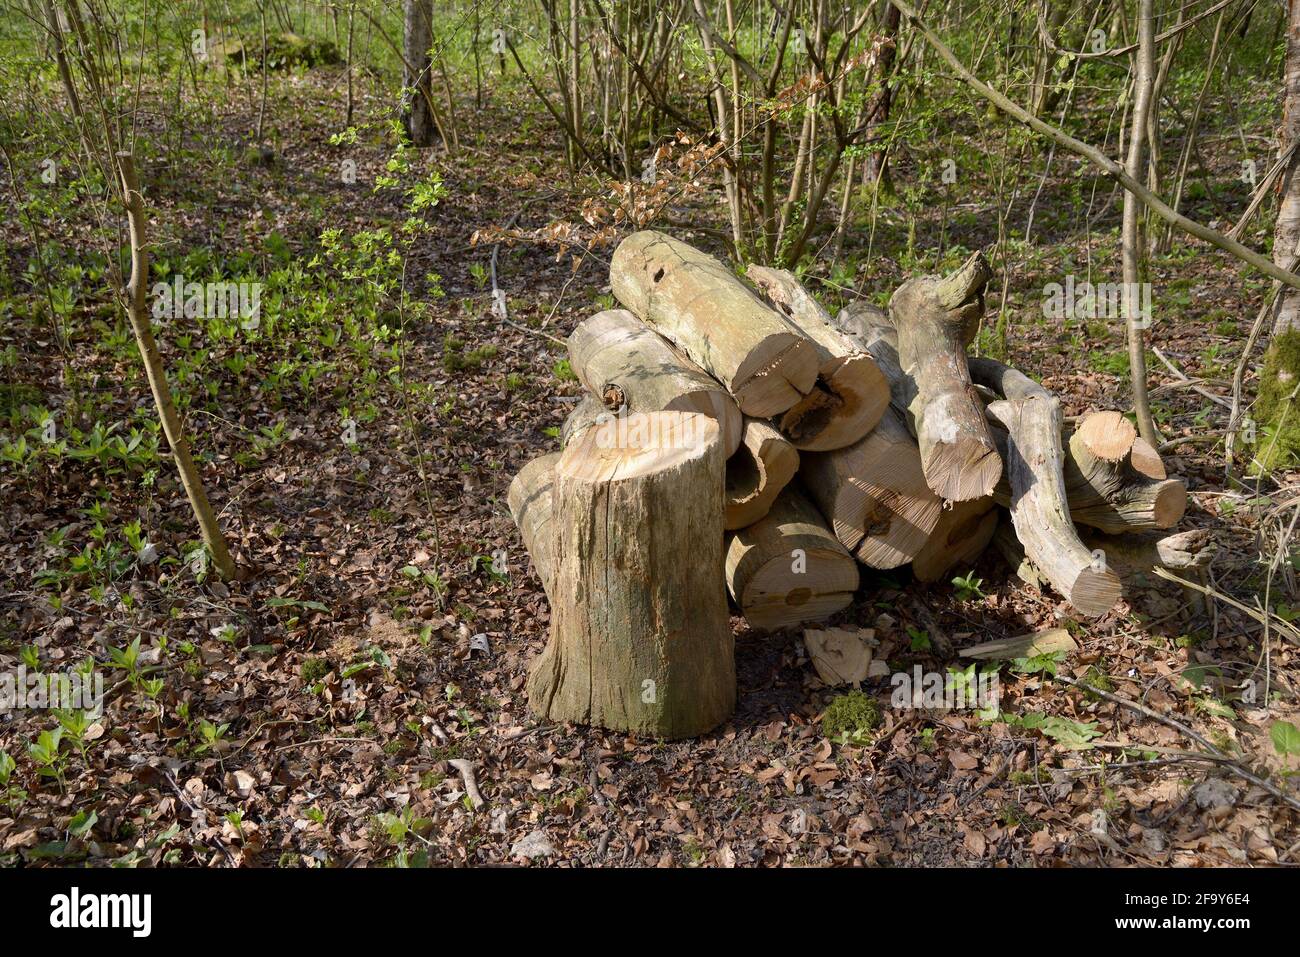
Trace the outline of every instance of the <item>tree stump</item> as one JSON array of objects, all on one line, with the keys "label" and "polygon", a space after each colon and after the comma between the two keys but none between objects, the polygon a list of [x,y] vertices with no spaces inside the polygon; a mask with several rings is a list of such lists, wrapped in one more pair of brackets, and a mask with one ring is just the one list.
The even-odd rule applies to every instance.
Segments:
[{"label": "tree stump", "polygon": [[586,428],[572,437],[556,467],[552,520],[556,549],[552,587],[552,631],[546,648],[529,673],[528,692],[531,710],[549,720],[574,722],[669,739],[695,736],[716,727],[734,712],[736,686],[732,636],[724,586],[723,541],[723,457],[718,423],[707,415],[672,411],[629,415]]}]

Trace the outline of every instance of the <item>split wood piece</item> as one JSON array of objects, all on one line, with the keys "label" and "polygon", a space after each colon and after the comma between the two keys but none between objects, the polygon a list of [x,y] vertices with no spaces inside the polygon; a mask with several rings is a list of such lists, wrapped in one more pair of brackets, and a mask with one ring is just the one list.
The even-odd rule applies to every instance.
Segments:
[{"label": "split wood piece", "polygon": [[[1133,426],[1116,413],[1101,412],[1086,416],[1067,442],[1063,476],[1073,520],[1109,533],[1117,533],[1140,528],[1171,528],[1183,516],[1186,506],[1186,488],[1179,479],[1153,479],[1137,471],[1130,465],[1133,440],[1128,440],[1125,448],[1117,453]],[[1108,432],[1117,417],[1124,427]],[[1150,472],[1154,464],[1146,460],[1142,466]]]},{"label": "split wood piece", "polygon": [[875,643],[873,629],[849,628],[837,628],[817,629],[808,628],[803,631],[805,647],[819,678],[829,687],[848,685],[856,687],[870,675]]},{"label": "split wood piece", "polygon": [[548,598],[552,597],[555,528],[553,524],[552,491],[560,453],[549,453],[533,459],[524,466],[510,483],[507,496],[508,506],[527,551],[533,562]]},{"label": "split wood piece", "polygon": [[738,448],[742,426],[741,414],[735,401],[722,385],[681,354],[628,310],[612,309],[595,314],[578,325],[567,339],[571,366],[583,385],[603,402],[605,409],[632,413],[671,410],[705,413],[720,423],[724,452],[729,457]]},{"label": "split wood piece", "polygon": [[1020,658],[1028,658],[1061,652],[1069,654],[1079,650],[1079,645],[1065,628],[1053,628],[1038,632],[1001,640],[990,641],[959,650],[961,657],[983,660],[1005,661]]},{"label": "split wood piece", "polygon": [[988,546],[998,523],[998,516],[993,497],[986,497],[965,502],[952,503],[943,509],[935,527],[926,543],[912,561],[913,573],[918,580],[925,582],[941,581],[949,571],[962,566],[969,568]]},{"label": "split wood piece", "polygon": [[929,276],[908,279],[890,298],[889,318],[898,334],[898,352],[902,369],[916,382],[917,396],[910,406],[927,482],[946,501],[964,501],[990,495],[1002,473],[1002,463],[983,412],[983,405],[971,381],[965,351],[975,334],[984,307],[983,291],[992,274],[983,256],[976,252],[955,272],[945,277]]},{"label": "split wood piece", "polygon": [[1087,529],[1081,531],[1084,544],[1119,575],[1126,596],[1134,597],[1144,591],[1160,587],[1166,582],[1153,573],[1154,568],[1161,567],[1183,573],[1200,571],[1210,564],[1218,550],[1210,529],[1196,529],[1170,534],[1152,531],[1110,535]]},{"label": "split wood piece", "polygon": [[707,415],[672,411],[634,414],[618,420],[619,429],[589,428],[576,435],[562,453],[555,472],[552,524],[555,530],[551,634],[546,648],[529,672],[528,691],[531,710],[549,720],[574,722],[675,740],[705,733],[731,716],[735,705],[734,645],[724,585],[723,540],[723,457],[718,423]]},{"label": "split wood piece", "polygon": [[818,378],[812,392],[778,419],[781,430],[801,451],[827,451],[845,447],[863,437],[876,425],[890,400],[889,384],[871,356],[859,349],[836,328],[826,312],[790,272],[751,264],[746,274],[770,303],[814,343],[820,361]]},{"label": "split wood piece", "polygon": [[726,555],[726,580],[728,589],[752,628],[769,631],[827,618],[849,605],[860,581],[856,563],[828,528],[819,511],[794,488],[788,487],[778,496],[765,518],[729,537]]},{"label": "split wood piece", "polygon": [[1070,518],[1063,478],[1062,422],[1058,398],[1016,370],[1002,366],[995,389],[1007,398],[990,403],[987,415],[1007,431],[1006,468],[1010,491],[1009,506],[1015,534],[1031,562],[1055,589],[1070,602],[1081,615],[1098,617],[1113,607],[1122,595],[1117,574],[1095,562],[1092,552],[1083,544]]},{"label": "split wood piece", "polygon": [[730,270],[713,257],[656,231],[640,231],[626,238],[615,251],[610,268],[611,287],[618,300],[686,354],[693,361],[719,380],[736,399],[742,412],[755,417],[775,417],[796,405],[813,389],[818,373],[818,354],[812,343],[763,302]]},{"label": "split wood piece", "polygon": [[837,539],[863,563],[881,569],[894,568],[912,561],[928,541],[940,517],[942,503],[926,483],[917,446],[897,412],[890,407],[870,434],[850,447],[832,452],[803,455],[800,476],[813,501],[830,521]]},{"label": "split wood piece", "polygon": [[726,475],[724,528],[729,531],[743,528],[760,520],[767,514],[778,495],[794,477],[799,467],[800,457],[798,451],[768,421],[745,417],[740,448],[726,462]]}]

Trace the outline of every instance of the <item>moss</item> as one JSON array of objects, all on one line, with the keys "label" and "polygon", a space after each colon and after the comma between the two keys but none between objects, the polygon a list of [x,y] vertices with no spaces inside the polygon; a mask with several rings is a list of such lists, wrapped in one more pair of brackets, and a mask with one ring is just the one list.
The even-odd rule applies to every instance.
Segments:
[{"label": "moss", "polygon": [[1253,409],[1256,428],[1255,468],[1264,473],[1274,468],[1291,466],[1300,461],[1300,404],[1297,400],[1297,390],[1300,386],[1300,330],[1289,330],[1274,337],[1265,357],[1257,399]]},{"label": "moss", "polygon": [[844,737],[859,737],[879,726],[881,720],[880,707],[874,699],[861,691],[853,691],[834,698],[823,714],[822,721],[822,731],[828,738],[837,739]]},{"label": "moss", "polygon": [[304,660],[300,669],[300,675],[305,685],[313,685],[325,677],[330,672],[330,667],[326,658],[322,657],[312,657]]}]

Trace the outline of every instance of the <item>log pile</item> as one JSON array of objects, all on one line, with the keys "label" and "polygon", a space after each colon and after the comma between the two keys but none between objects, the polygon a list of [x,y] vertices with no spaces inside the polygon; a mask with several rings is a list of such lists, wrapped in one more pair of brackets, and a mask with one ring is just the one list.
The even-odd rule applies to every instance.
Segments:
[{"label": "log pile", "polygon": [[1081,617],[1105,615],[1158,564],[1194,569],[1209,554],[1198,539],[1160,533],[1178,523],[1186,492],[1120,413],[1094,411],[1066,430],[1058,398],[1015,368],[966,355],[982,316],[990,268],[978,252],[951,275],[917,277],[899,287],[885,310],[859,302],[832,318],[789,272],[753,265],[744,279],[716,259],[660,232],[642,231],[625,238],[611,261],[611,288],[623,307],[593,314],[568,339],[570,364],[586,391],[561,431],[561,450],[528,462],[511,484],[507,502],[552,606],[550,640],[528,676],[529,705],[540,717],[668,738],[694,736],[717,726],[733,713],[736,683],[727,596],[754,630],[776,630],[827,618],[852,604],[862,566],[886,570],[910,565],[917,579],[931,583],[968,569],[992,542],[1022,578],[1065,599]]}]

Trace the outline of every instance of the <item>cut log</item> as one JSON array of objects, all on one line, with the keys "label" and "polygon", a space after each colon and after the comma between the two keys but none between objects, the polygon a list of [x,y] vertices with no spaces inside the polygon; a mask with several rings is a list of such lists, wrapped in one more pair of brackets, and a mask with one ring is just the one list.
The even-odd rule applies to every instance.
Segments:
[{"label": "cut log", "polygon": [[760,630],[775,630],[829,617],[849,604],[859,584],[857,564],[828,528],[822,516],[810,502],[790,486],[779,495],[765,518],[729,537],[726,555],[726,578],[728,589],[751,627]]},{"label": "cut log", "polygon": [[560,453],[551,453],[534,458],[523,467],[510,483],[507,495],[508,506],[521,537],[549,599],[552,591],[555,529],[552,524],[552,489]]},{"label": "cut log", "polygon": [[949,571],[964,567],[968,569],[989,545],[998,522],[998,517],[993,497],[986,497],[962,502],[952,503],[943,509],[937,523],[928,540],[912,561],[913,573],[918,580],[926,582],[941,581]]},{"label": "cut log", "polygon": [[811,453],[803,456],[800,475],[812,499],[829,520],[837,539],[863,563],[884,570],[911,562],[927,542],[940,517],[942,502],[929,488],[924,477],[918,447],[898,414],[890,407],[870,434],[850,447],[827,453]]},{"label": "cut log", "polygon": [[743,528],[758,521],[766,515],[779,494],[793,478],[798,469],[800,458],[798,451],[766,420],[745,417],[741,446],[726,463],[726,479],[724,528],[729,531]]},{"label": "cut log", "polygon": [[736,399],[742,412],[755,417],[772,417],[787,411],[812,391],[818,374],[818,355],[812,343],[763,302],[735,274],[716,259],[657,231],[640,231],[623,240],[614,253],[610,270],[612,289],[618,300],[721,382]]},{"label": "cut log", "polygon": [[1059,399],[1014,369],[1002,365],[994,389],[1007,398],[990,403],[986,413],[1007,432],[1006,459],[1010,512],[1015,535],[1035,569],[1084,616],[1097,617],[1110,610],[1121,597],[1120,581],[1114,572],[1095,562],[1092,552],[1083,544],[1071,520],[1062,476],[1064,455],[1060,438],[1062,425]]},{"label": "cut log", "polygon": [[734,711],[736,687],[732,636],[723,581],[723,458],[718,423],[704,414],[675,412],[636,413],[620,420],[620,429],[588,428],[573,437],[556,466],[552,525],[555,529],[551,633],[547,646],[530,671],[528,693],[531,710],[551,721],[569,721],[674,740],[701,734],[719,725]]},{"label": "cut log", "polygon": [[[1134,440],[1126,434],[1132,427],[1124,418],[1118,417],[1126,428],[1111,428],[1118,413],[1100,412],[1085,417],[1067,443],[1063,477],[1073,520],[1109,533],[1145,528],[1171,528],[1182,516],[1186,507],[1186,487],[1177,479],[1154,479],[1142,474],[1130,464]],[[1150,471],[1155,470],[1155,463],[1144,457],[1142,467]]]},{"label": "cut log", "polygon": [[615,309],[599,312],[579,324],[569,336],[568,345],[571,367],[583,385],[603,402],[605,408],[613,412],[625,411],[631,413],[670,410],[704,413],[719,421],[725,455],[730,456],[738,448],[742,426],[741,415],[735,401],[722,385],[680,353],[628,311]]},{"label": "cut log", "polygon": [[890,400],[889,384],[870,355],[860,350],[835,327],[827,313],[790,272],[751,264],[746,273],[768,302],[811,340],[818,352],[819,372],[813,391],[779,418],[779,428],[800,450],[827,451],[845,447],[863,437],[876,425]]},{"label": "cut log", "polygon": [[889,317],[898,334],[898,354],[902,368],[916,383],[917,397],[909,404],[926,477],[932,490],[947,501],[965,501],[991,494],[1002,472],[1002,463],[969,374],[965,349],[975,335],[983,309],[983,291],[992,274],[987,263],[978,251],[958,270],[946,277],[928,276],[909,279],[891,297]]}]

